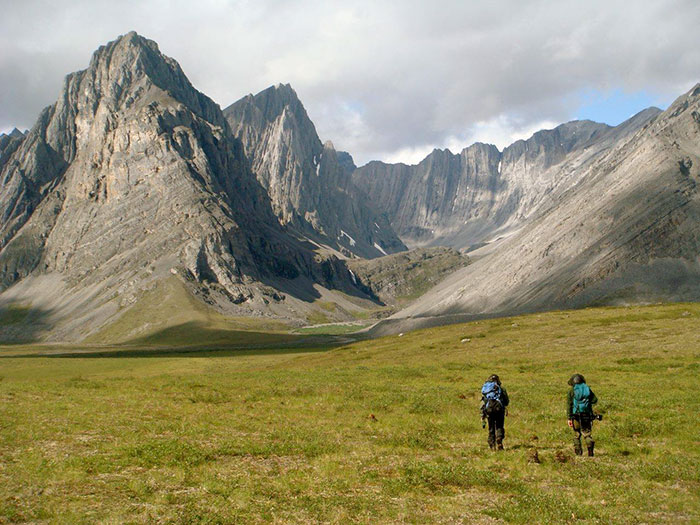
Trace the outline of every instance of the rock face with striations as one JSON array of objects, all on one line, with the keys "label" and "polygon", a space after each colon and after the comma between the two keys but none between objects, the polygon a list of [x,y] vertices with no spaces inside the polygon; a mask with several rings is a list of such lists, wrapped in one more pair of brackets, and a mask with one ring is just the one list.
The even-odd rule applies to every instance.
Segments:
[{"label": "rock face with striations", "polygon": [[234,137],[218,105],[194,89],[176,62],[160,53],[156,44],[132,32],[96,50],[88,69],[67,76],[58,102],[43,111],[34,127],[11,148],[3,145],[0,196],[0,287],[4,300],[27,301],[64,320],[64,330],[54,337],[78,338],[84,325],[94,329],[134,301],[141,289],[174,273],[186,278],[195,292],[233,313],[288,313],[286,288],[298,294],[313,293],[313,282],[352,290],[354,286],[339,260],[321,260],[284,231],[273,214],[267,194],[251,172],[240,142]]},{"label": "rock face with striations", "polygon": [[6,161],[22,143],[25,137],[25,133],[22,132],[15,128],[8,134],[0,133],[0,172]]},{"label": "rock face with striations", "polygon": [[282,224],[288,225],[313,240],[339,250],[348,255],[372,258],[406,249],[382,214],[378,212],[369,196],[352,182],[351,174],[355,167],[351,157],[346,152],[337,152],[329,141],[322,144],[310,119],[293,89],[288,84],[269,87],[255,96],[249,95],[225,109],[224,113],[234,133],[242,142],[255,174],[270,196],[274,210]]},{"label": "rock face with striations", "polygon": [[456,155],[447,150],[435,150],[417,165],[371,163],[356,170],[352,176],[355,183],[373,196],[403,241],[410,246],[433,245],[447,245],[460,249],[477,247],[522,226],[539,208],[552,204],[549,197],[554,190],[575,186],[583,168],[595,160],[597,155],[637,129],[660,111],[653,107],[615,128],[589,121],[573,121],[553,129],[537,132],[529,140],[519,140],[501,152],[495,146],[478,143],[466,148]]},{"label": "rock face with striations", "polygon": [[474,264],[456,272],[377,331],[394,331],[471,318],[480,315],[500,315],[549,309],[579,307],[594,304],[623,304],[646,301],[700,300],[700,83],[662,113],[618,137],[617,141],[598,151],[594,159],[578,169],[575,186],[556,188],[548,197],[552,204],[535,212],[521,229],[480,258],[476,251]]}]

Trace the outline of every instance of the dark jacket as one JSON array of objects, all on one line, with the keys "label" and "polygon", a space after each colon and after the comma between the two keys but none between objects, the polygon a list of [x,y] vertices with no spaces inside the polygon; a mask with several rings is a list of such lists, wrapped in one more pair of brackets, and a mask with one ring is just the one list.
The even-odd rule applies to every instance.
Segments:
[{"label": "dark jacket", "polygon": [[[573,410],[574,392],[573,386],[569,391],[567,397],[567,418],[571,420],[574,418]],[[592,406],[598,402],[596,395],[590,389],[589,402],[590,400],[590,405],[588,413],[589,415],[593,414]]]},{"label": "dark jacket", "polygon": [[503,406],[506,407],[509,405],[509,398],[507,392],[505,388],[501,386],[501,396],[500,400]]}]

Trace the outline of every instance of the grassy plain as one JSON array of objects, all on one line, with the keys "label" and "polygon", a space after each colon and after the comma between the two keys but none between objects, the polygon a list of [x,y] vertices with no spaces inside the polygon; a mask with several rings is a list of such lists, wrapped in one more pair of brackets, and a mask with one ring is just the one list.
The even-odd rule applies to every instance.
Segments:
[{"label": "grassy plain", "polygon": [[[645,307],[589,309],[474,322],[337,346],[293,347],[266,340],[267,349],[233,350],[219,340],[198,353],[140,351],[133,346],[111,357],[47,357],[45,346],[0,348],[0,522],[89,523],[373,522],[445,523],[698,523],[700,519],[700,434],[694,419],[700,411],[700,304],[677,304]],[[564,415],[565,382],[574,371],[582,372],[599,398],[604,420],[595,426],[596,458],[574,458]],[[490,452],[478,415],[479,389],[488,374],[500,374],[513,403],[506,421],[506,451]],[[175,344],[171,333],[161,341],[143,341],[158,346]],[[536,449],[541,463],[530,462]]]}]

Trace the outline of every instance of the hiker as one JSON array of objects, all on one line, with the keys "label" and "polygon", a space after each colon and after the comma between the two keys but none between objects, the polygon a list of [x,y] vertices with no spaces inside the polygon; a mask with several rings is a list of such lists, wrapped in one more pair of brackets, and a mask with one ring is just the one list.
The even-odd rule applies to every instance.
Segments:
[{"label": "hiker", "polygon": [[592,406],[599,401],[596,396],[586,383],[585,378],[579,373],[572,375],[568,382],[571,387],[568,393],[567,400],[567,408],[568,426],[572,428],[574,432],[574,450],[577,456],[583,454],[581,439],[582,434],[587,446],[588,456],[594,456],[594,441],[591,435],[592,429],[592,424],[594,419],[602,419],[602,416],[594,414]]},{"label": "hiker", "polygon": [[503,440],[505,435],[504,424],[504,420],[507,413],[507,407],[509,403],[509,397],[498,376],[494,374],[489,377],[482,387],[482,399],[480,408],[482,420],[482,427],[485,426],[485,421],[488,421],[488,444],[491,449],[503,450]]}]

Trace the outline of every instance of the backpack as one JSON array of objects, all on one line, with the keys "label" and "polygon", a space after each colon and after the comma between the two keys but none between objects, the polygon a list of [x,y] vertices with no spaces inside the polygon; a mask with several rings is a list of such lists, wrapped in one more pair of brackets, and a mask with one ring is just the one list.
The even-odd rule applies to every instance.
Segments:
[{"label": "backpack", "polygon": [[487,381],[483,386],[481,391],[484,402],[484,413],[488,415],[499,411],[503,409],[503,405],[501,399],[502,391],[500,386],[494,381]]},{"label": "backpack", "polygon": [[591,393],[590,389],[586,383],[578,383],[573,386],[574,395],[573,398],[573,414],[588,414],[591,412],[590,393]]}]

